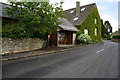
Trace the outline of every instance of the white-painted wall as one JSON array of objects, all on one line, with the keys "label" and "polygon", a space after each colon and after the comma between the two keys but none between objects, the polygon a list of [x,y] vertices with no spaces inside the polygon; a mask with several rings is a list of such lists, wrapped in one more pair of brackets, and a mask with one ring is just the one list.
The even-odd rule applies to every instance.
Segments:
[{"label": "white-painted wall", "polygon": [[76,40],[76,33],[73,33],[73,44],[75,44]]}]

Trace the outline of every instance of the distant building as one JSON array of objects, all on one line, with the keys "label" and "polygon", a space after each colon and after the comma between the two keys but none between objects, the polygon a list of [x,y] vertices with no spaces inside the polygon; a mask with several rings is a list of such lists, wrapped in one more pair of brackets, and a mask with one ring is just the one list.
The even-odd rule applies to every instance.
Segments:
[{"label": "distant building", "polygon": [[113,34],[112,32],[112,36],[116,35],[120,35],[120,27],[117,32],[116,30]]}]

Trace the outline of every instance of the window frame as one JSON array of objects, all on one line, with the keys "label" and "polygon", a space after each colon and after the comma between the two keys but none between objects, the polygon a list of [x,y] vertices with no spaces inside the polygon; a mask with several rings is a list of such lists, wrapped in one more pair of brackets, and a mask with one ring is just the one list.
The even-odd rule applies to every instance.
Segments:
[{"label": "window frame", "polygon": [[97,36],[98,34],[98,29],[96,27],[94,30],[94,35]]},{"label": "window frame", "polygon": [[96,24],[98,23],[97,18],[94,19],[94,20],[95,25]]},{"label": "window frame", "polygon": [[[84,29],[84,34],[90,35],[89,34],[89,30],[88,29]],[[87,32],[86,33],[86,31],[87,31]]]}]

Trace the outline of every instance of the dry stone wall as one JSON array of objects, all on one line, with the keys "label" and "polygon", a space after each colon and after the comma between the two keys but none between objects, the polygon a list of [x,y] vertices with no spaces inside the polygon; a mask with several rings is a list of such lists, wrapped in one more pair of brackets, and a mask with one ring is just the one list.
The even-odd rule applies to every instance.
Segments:
[{"label": "dry stone wall", "polygon": [[42,47],[42,45],[44,41],[38,38],[28,38],[20,39],[6,38],[2,38],[2,54],[16,53],[28,51],[36,50],[37,49],[41,49]]}]

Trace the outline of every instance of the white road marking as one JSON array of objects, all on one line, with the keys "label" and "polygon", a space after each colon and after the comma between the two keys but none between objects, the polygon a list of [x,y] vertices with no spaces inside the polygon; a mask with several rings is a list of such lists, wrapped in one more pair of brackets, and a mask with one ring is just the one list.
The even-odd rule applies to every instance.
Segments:
[{"label": "white road marking", "polygon": [[108,47],[107,45],[107,48],[111,46],[110,44]]},{"label": "white road marking", "polygon": [[102,52],[100,51],[106,50],[104,48],[96,52],[97,53]]},{"label": "white road marking", "polygon": [[[100,50],[95,53],[98,53],[102,51],[106,49],[104,48]],[[106,48],[110,47],[112,45],[107,45]],[[104,45],[106,45],[105,43]]]}]

